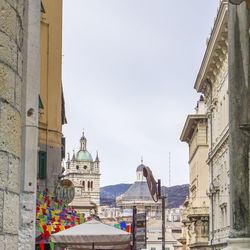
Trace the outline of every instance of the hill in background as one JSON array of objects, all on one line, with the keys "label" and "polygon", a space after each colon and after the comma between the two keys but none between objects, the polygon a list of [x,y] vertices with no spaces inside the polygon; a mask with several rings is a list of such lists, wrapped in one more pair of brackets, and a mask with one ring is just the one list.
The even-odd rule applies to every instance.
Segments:
[{"label": "hill in background", "polygon": [[[169,187],[162,186],[162,191],[167,197],[166,201],[167,203],[167,208],[176,208],[183,204],[183,203],[187,196],[189,196],[189,185],[187,184],[183,184],[185,185],[180,185]],[[100,191],[101,205],[106,205],[110,206],[115,207],[115,200],[117,196],[119,196],[128,190],[128,188],[133,184],[116,184],[118,185],[113,185],[102,187]]]}]

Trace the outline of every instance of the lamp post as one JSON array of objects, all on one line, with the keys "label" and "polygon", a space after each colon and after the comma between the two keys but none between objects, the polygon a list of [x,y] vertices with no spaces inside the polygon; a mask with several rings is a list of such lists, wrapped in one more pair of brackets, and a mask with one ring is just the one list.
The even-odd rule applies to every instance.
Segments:
[{"label": "lamp post", "polygon": [[148,186],[153,200],[156,202],[160,199],[161,199],[162,203],[162,250],[165,250],[165,201],[166,197],[165,196],[161,194],[161,181],[159,178],[157,184],[153,176],[152,172],[149,167],[144,167],[143,170],[143,174],[145,178],[146,176]]}]

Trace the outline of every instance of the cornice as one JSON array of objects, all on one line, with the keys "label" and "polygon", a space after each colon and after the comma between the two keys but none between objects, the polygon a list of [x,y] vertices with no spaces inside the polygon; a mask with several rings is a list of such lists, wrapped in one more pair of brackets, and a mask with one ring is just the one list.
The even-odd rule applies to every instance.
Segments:
[{"label": "cornice", "polygon": [[228,44],[227,39],[227,0],[222,0],[219,8],[217,16],[215,20],[214,26],[212,30],[211,35],[207,44],[207,48],[196,80],[194,87],[197,91],[206,94],[208,85],[215,82],[216,77],[219,72],[222,65],[227,56],[227,48]]},{"label": "cornice", "polygon": [[193,115],[188,115],[183,129],[181,134],[180,139],[182,142],[188,142],[190,141],[192,137],[196,127],[198,123],[198,122],[203,121],[206,123],[207,123],[207,117],[204,113],[204,115],[199,114],[195,114]]}]

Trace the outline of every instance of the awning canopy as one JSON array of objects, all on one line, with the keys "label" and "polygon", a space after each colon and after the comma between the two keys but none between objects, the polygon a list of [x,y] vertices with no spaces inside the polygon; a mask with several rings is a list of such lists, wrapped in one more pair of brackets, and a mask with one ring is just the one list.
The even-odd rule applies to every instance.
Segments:
[{"label": "awning canopy", "polygon": [[130,249],[131,235],[128,233],[119,229],[101,223],[95,220],[90,221],[79,225],[51,235],[51,241],[57,245],[62,247],[66,247],[70,249],[126,249]]}]

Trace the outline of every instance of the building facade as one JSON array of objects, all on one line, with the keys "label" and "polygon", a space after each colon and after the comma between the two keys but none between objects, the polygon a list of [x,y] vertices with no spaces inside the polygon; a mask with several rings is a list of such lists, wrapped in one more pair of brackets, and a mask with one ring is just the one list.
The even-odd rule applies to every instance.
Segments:
[{"label": "building facade", "polygon": [[65,178],[71,180],[75,187],[75,197],[71,205],[78,208],[81,212],[81,207],[79,202],[84,200],[90,202],[97,207],[101,206],[100,205],[100,163],[99,159],[98,152],[94,161],[91,154],[87,150],[87,140],[83,133],[80,139],[80,147],[78,153],[73,152],[72,158],[70,160],[70,154],[68,154],[68,159],[66,163]]},{"label": "building facade", "polygon": [[230,210],[229,189],[230,185],[229,178],[229,108],[228,81],[228,5],[227,1],[223,0],[220,5],[210,37],[207,44],[207,48],[194,86],[196,90],[204,95],[204,99],[208,126],[208,139],[209,151],[207,161],[209,168],[209,182],[208,195],[210,199],[210,220],[209,245],[215,249],[221,249],[227,246],[227,242],[229,237],[230,221]]},{"label": "building facade", "polygon": [[206,111],[203,96],[201,96],[200,100],[197,104],[196,110],[196,114],[187,116],[180,140],[189,144],[189,180],[190,184],[189,191],[190,197],[184,203],[185,208],[182,215],[183,233],[182,239],[180,240],[186,247],[186,249],[200,249],[204,250],[209,249],[208,245],[209,227],[209,199],[206,194],[209,187],[209,168],[206,162],[208,155],[208,131]]},{"label": "building facade", "polygon": [[64,157],[65,148],[65,139],[62,134],[62,125],[66,123],[64,101],[62,85],[62,0],[48,1],[50,0],[42,0],[41,5],[40,40],[40,85],[39,108],[39,135],[38,170],[38,184],[41,190],[48,188],[50,192],[53,192],[58,181],[58,178],[61,173],[61,162]]},{"label": "building facade", "polygon": [[18,0],[8,1],[0,1],[0,248],[4,250],[21,250],[25,249],[30,250],[34,249],[35,241],[35,216],[36,194],[36,173],[38,122],[38,106],[40,54],[39,52],[40,36],[40,0],[16,1]]}]

